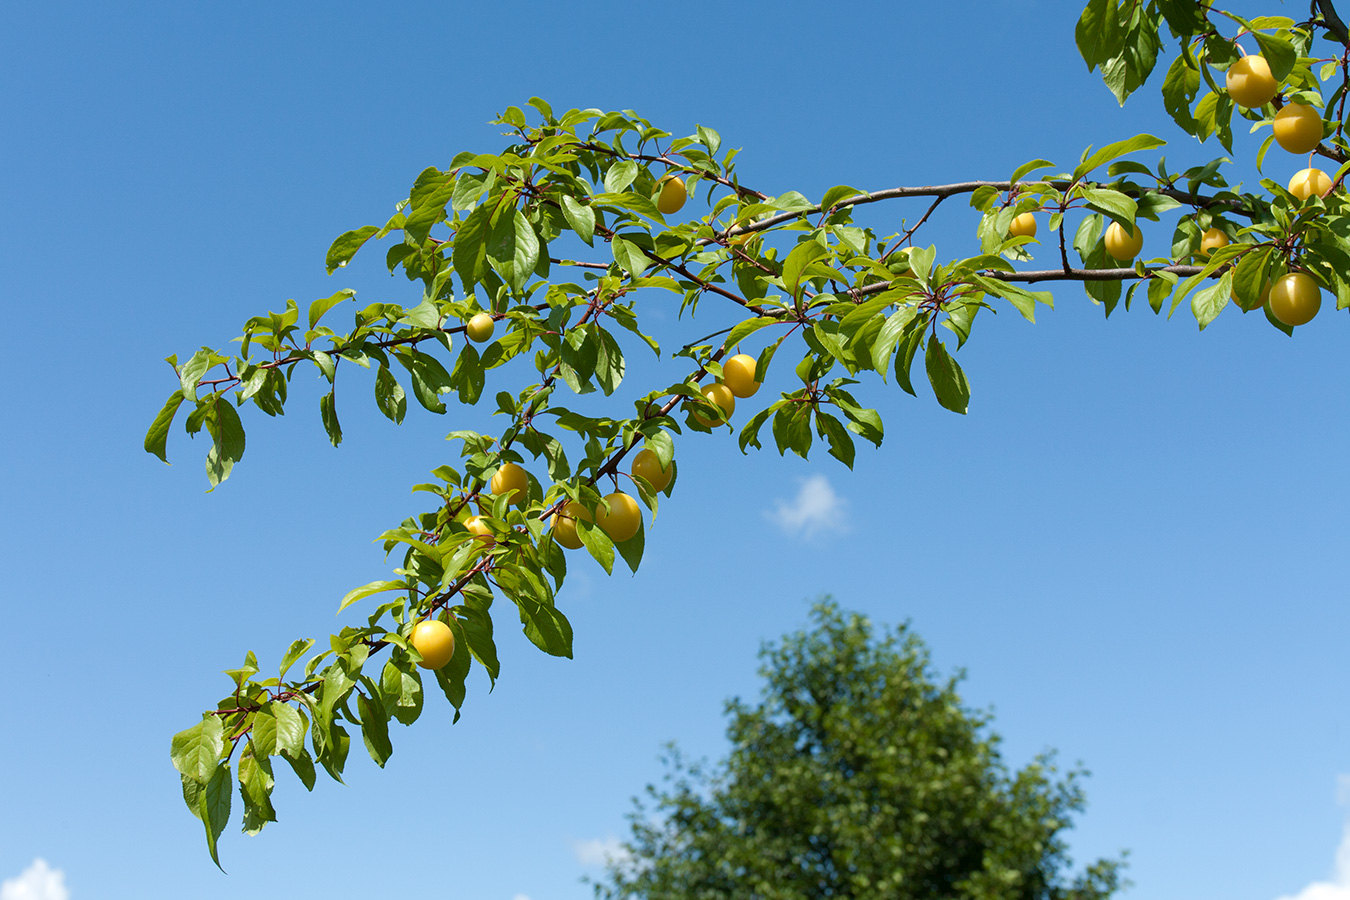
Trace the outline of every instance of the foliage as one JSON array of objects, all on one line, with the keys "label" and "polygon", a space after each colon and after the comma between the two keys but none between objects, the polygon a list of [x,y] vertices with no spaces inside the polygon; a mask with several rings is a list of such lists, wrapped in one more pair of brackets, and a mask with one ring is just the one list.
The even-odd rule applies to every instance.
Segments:
[{"label": "foliage", "polygon": [[833,602],[821,602],[813,609],[814,627],[761,650],[763,694],[760,704],[728,703],[730,755],[714,772],[686,763],[673,751],[665,789],[648,786],[651,808],[640,805],[631,817],[632,838],[595,892],[601,898],[795,900],[848,897],[1050,900],[1093,900],[1110,896],[1120,884],[1118,862],[1100,859],[1071,881],[1061,876],[1068,863],[1061,834],[1085,802],[1076,771],[1056,782],[1053,761],[1045,755],[1016,773],[1008,772],[986,716],[962,707],[955,677],[940,683],[934,676],[925,644],[904,626],[875,640],[869,622],[856,614],[845,616]]},{"label": "foliage", "polygon": [[[840,184],[814,199],[792,190],[772,195],[741,183],[733,150],[709,127],[677,139],[631,111],[554,110],[535,97],[530,114],[511,106],[495,121],[507,128],[507,146],[495,152],[463,152],[420,173],[390,219],[340,234],[326,254],[330,274],[382,240],[386,267],[421,287],[415,303],[354,305],[351,290],[247,319],[235,354],[206,346],[174,366],[175,387],[145,436],[146,450],[165,460],[172,423],[181,417],[188,435],[208,434],[207,475],[212,488],[228,478],[246,450],[242,409],[251,405],[269,418],[284,413],[296,373],[314,366],[328,387],[318,398],[321,423],[335,447],[343,440],[336,383],[365,380],[381,413],[397,424],[415,404],[440,415],[452,404],[486,404],[508,422],[498,435],[452,430],[461,460],[432,469],[427,509],[381,535],[398,564],[390,576],[350,591],[338,606],[380,597],[363,625],[345,627],[287,676],[316,643],[296,640],[275,675],[263,677],[253,652],[232,671],[230,693],[172,742],[188,808],[202,821],[213,858],[237,782],[246,833],[272,822],[273,760],[281,758],[312,788],[317,764],[340,781],[354,728],[379,766],[392,754],[389,720],[410,725],[423,710],[425,685],[409,635],[420,620],[446,620],[461,651],[430,676],[459,716],[472,663],[497,678],[493,603],[503,599],[518,614],[525,636],[549,655],[572,655],[572,627],[555,601],[570,563],[549,532],[554,515],[572,501],[587,509],[576,528],[585,551],[610,572],[616,555],[636,571],[645,549],[645,531],[616,543],[598,524],[605,478],[617,485],[622,461],[641,445],[671,466],[677,437],[712,431],[718,408],[701,394],[733,348],[754,346],[758,379],[787,355],[801,385],[740,417],[740,449],[759,448],[766,424],[778,451],[808,455],[818,438],[830,454],[851,467],[858,437],[879,447],[885,434],[881,416],[855,398],[852,386],[874,375],[914,395],[917,361],[941,406],[965,414],[972,388],[956,356],[977,322],[1006,304],[1030,321],[1052,295],[1029,284],[1076,280],[1106,314],[1142,295],[1155,312],[1187,302],[1202,329],[1235,299],[1249,309],[1272,279],[1299,270],[1350,307],[1350,222],[1339,170],[1332,195],[1301,200],[1268,178],[1255,193],[1230,187],[1220,159],[1176,173],[1128,158],[1164,144],[1149,134],[1088,148],[1070,169],[1035,159],[1000,180],[866,191]],[[1350,37],[1328,0],[1317,0],[1310,21],[1243,17],[1188,0],[1091,0],[1076,28],[1079,51],[1121,101],[1150,77],[1169,34],[1177,52],[1161,82],[1164,108],[1186,133],[1231,147],[1235,114],[1264,128],[1284,102],[1299,101],[1325,110],[1325,137],[1315,152],[1340,164],[1347,159],[1344,119]],[[665,382],[642,387],[631,410],[590,416],[564,405],[572,394],[614,395],[626,377],[626,353],[643,346],[685,368]],[[691,319],[711,300],[737,321],[665,354],[639,308],[673,295]],[[1262,51],[1285,93],[1259,110],[1236,108],[1217,79],[1239,54],[1239,37]],[[937,249],[913,240],[935,210],[952,197],[966,197],[977,219],[978,255],[939,262]],[[1162,221],[1173,222],[1170,256],[1126,265],[1107,258],[1104,225]],[[1053,266],[1027,269],[1035,238],[1008,236],[1012,218],[1034,210],[1045,219]],[[490,476],[507,461],[532,466],[524,505],[487,491]],[[920,216],[889,235],[857,216],[913,198],[929,204]],[[693,197],[695,215],[662,214],[674,201],[660,181],[678,172]],[[463,338],[467,320],[483,312],[495,319],[497,339],[480,348]],[[1208,257],[1198,256],[1201,235],[1214,228],[1232,240]],[[663,492],[634,477],[635,493],[654,515]],[[526,383],[493,384],[517,358]],[[1313,50],[1317,35],[1333,50],[1325,59]]]}]

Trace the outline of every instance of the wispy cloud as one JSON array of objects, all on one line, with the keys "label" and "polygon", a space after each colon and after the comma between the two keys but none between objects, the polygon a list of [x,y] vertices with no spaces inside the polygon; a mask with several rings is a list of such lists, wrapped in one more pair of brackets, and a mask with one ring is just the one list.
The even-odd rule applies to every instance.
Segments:
[{"label": "wispy cloud", "polygon": [[795,498],[790,501],[778,500],[774,509],[765,514],[786,534],[810,539],[825,532],[847,531],[846,511],[847,501],[835,492],[828,479],[824,475],[816,474],[801,480],[799,490]]},{"label": "wispy cloud", "polygon": [[517,893],[511,900],[532,900],[528,895],[521,893]]},{"label": "wispy cloud", "polygon": [[[1350,820],[1344,827],[1340,844],[1336,852],[1332,880],[1312,882],[1296,894],[1283,896],[1279,900],[1350,900]],[[1338,780],[1338,800],[1343,805],[1350,804],[1350,776],[1341,775]]]},{"label": "wispy cloud", "polygon": [[69,892],[65,884],[64,871],[50,867],[45,860],[38,858],[16,878],[7,879],[0,884],[0,900],[68,900]]},{"label": "wispy cloud", "polygon": [[582,841],[574,841],[572,847],[574,855],[578,862],[584,866],[600,866],[610,862],[621,863],[628,859],[629,855],[618,838],[612,836],[604,838],[594,838]]}]

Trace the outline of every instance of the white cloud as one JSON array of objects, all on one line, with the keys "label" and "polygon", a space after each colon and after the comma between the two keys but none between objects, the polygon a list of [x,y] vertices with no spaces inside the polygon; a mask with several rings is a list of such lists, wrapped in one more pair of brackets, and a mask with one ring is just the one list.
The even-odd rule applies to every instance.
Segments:
[{"label": "white cloud", "polygon": [[532,900],[528,895],[521,893],[517,893],[511,900]]},{"label": "white cloud", "polygon": [[816,474],[802,480],[797,496],[789,502],[778,500],[774,509],[765,514],[788,535],[811,538],[823,532],[848,530],[845,515],[847,501],[836,493],[825,476]]},{"label": "white cloud", "polygon": [[65,884],[64,871],[50,867],[45,860],[38,858],[16,878],[6,880],[0,883],[0,900],[68,900],[69,892]]},{"label": "white cloud", "polygon": [[[1342,838],[1336,852],[1333,876],[1331,881],[1318,881],[1309,884],[1296,894],[1283,896],[1279,900],[1350,900],[1350,822],[1347,822],[1343,830]],[[1338,779],[1338,801],[1344,805],[1350,803],[1350,776],[1341,775]]]},{"label": "white cloud", "polygon": [[574,841],[572,845],[573,852],[578,862],[584,866],[600,866],[610,862],[621,863],[627,860],[629,855],[618,838],[612,836],[605,838],[594,838],[582,841]]}]

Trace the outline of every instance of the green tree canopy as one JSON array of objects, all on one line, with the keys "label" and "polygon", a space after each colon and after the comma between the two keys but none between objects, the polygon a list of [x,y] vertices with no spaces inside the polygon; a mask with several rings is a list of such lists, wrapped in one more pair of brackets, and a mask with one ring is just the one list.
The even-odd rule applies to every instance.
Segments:
[{"label": "green tree canopy", "polygon": [[927,646],[905,625],[876,637],[868,620],[825,600],[814,607],[812,628],[761,649],[763,693],[755,707],[734,699],[727,705],[730,756],[714,769],[688,764],[672,749],[664,789],[649,785],[650,805],[637,804],[626,858],[612,862],[597,895],[608,900],[714,900],[814,900],[818,898],[887,898],[891,900],[1095,900],[1109,896],[1121,885],[1119,861],[1101,859],[1072,877],[1062,834],[1085,804],[1078,770],[1060,778],[1049,753],[1014,773],[1004,763],[987,715],[964,707],[956,689],[961,675],[942,680],[933,673]]}]

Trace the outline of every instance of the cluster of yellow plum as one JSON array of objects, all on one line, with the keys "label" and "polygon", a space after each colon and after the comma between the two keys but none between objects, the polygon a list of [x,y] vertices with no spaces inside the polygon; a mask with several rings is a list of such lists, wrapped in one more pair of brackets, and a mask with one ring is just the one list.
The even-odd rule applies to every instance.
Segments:
[{"label": "cluster of yellow plum", "polygon": [[[583,543],[577,527],[578,520],[595,524],[615,542],[628,541],[636,535],[643,521],[638,500],[626,492],[616,491],[606,495],[594,514],[579,502],[569,501],[551,518],[552,538],[565,549],[580,549]],[[761,384],[755,378],[757,361],[747,354],[736,354],[722,363],[722,381],[703,387],[701,393],[719,408],[720,417],[705,417],[700,410],[691,411],[691,417],[706,427],[727,422],[734,410],[736,398],[748,398],[756,393]],[[411,635],[411,642],[421,656],[419,666],[436,670],[447,664],[453,656],[455,645],[454,633],[445,622],[429,619],[417,624]],[[493,496],[508,496],[512,506],[523,507],[528,500],[529,474],[521,465],[507,461],[491,476],[487,487]],[[643,448],[634,455],[630,476],[643,480],[657,491],[665,491],[674,476],[673,462],[663,468],[655,451]],[[465,520],[464,527],[486,550],[496,546],[496,540],[484,516],[474,515]],[[475,340],[473,328],[476,320],[486,319],[487,336],[491,335],[492,318],[485,313],[470,319],[470,337]]]},{"label": "cluster of yellow plum", "polygon": [[[1267,306],[1277,320],[1291,327],[1306,324],[1321,310],[1321,292],[1315,281],[1303,271],[1290,271],[1265,286],[1257,303],[1247,308],[1234,293],[1233,300],[1243,312]],[[1226,78],[1226,89],[1232,101],[1243,108],[1260,108],[1272,102],[1280,93],[1281,84],[1273,77],[1266,59],[1259,55],[1244,55],[1230,66]],[[1312,153],[1325,135],[1322,114],[1313,106],[1296,102],[1283,104],[1273,118],[1274,140],[1286,151],[1297,154]],[[1105,229],[1104,242],[1108,254],[1117,261],[1130,262],[1142,251],[1143,237],[1137,222],[1130,232],[1114,221]],[[1314,196],[1325,197],[1332,191],[1335,182],[1323,171],[1311,166],[1295,173],[1288,185],[1288,191],[1302,202]],[[1201,237],[1200,254],[1206,257],[1231,242],[1222,228],[1212,227]],[[1025,211],[1014,218],[1009,229],[1010,237],[1034,237],[1038,228],[1033,213]]]}]

